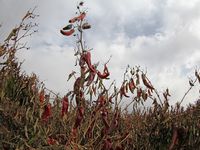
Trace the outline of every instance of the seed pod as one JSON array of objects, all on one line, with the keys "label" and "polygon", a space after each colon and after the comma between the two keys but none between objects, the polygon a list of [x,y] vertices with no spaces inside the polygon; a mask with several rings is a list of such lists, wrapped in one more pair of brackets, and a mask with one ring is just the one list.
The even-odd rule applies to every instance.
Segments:
[{"label": "seed pod", "polygon": [[71,31],[66,31],[60,30],[61,34],[68,36],[74,33],[76,31],[73,29],[69,30]]},{"label": "seed pod", "polygon": [[90,29],[91,27],[91,26],[87,24],[89,23],[84,23],[82,26],[82,29]]},{"label": "seed pod", "polygon": [[66,96],[63,101],[62,111],[62,115],[63,117],[66,113],[67,115],[68,107],[68,98]]},{"label": "seed pod", "polygon": [[76,18],[78,21],[83,20],[86,15],[86,13],[84,11],[80,16]]}]

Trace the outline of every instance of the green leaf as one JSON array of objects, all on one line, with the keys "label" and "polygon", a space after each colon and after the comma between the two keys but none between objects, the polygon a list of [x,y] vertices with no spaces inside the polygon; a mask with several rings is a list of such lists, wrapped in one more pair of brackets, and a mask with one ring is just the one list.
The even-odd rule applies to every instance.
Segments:
[{"label": "green leaf", "polygon": [[68,30],[72,28],[72,24],[70,24],[66,26],[62,29],[64,30]]},{"label": "green leaf", "polygon": [[29,145],[38,138],[37,133],[36,133],[30,140],[27,144]]}]

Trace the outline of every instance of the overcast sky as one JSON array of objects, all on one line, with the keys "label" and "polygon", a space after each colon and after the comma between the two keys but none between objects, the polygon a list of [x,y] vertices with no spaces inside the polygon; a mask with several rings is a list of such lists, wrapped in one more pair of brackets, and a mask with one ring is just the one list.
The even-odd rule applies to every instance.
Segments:
[{"label": "overcast sky", "polygon": [[[86,0],[84,6],[89,9],[85,19],[93,28],[84,32],[84,39],[87,46],[93,48],[91,52],[91,57],[92,63],[96,63],[100,60],[99,70],[103,69],[103,62],[105,62],[113,55],[107,66],[110,72],[110,82],[116,79],[119,88],[123,80],[123,75],[127,65],[133,66],[140,65],[140,69],[147,71],[147,75],[153,85],[159,92],[162,98],[162,92],[168,87],[171,95],[169,102],[171,106],[180,101],[185,93],[190,88],[188,77],[194,79],[194,69],[200,69],[200,0],[194,0],[190,1],[186,0],[133,0]],[[40,25],[36,28],[39,32],[34,34],[30,37],[26,38],[27,46],[31,46],[31,50],[22,50],[17,52],[17,56],[20,61],[26,60],[21,67],[29,75],[33,72],[39,76],[40,81],[44,81],[46,87],[50,89],[56,93],[60,93],[61,97],[73,88],[74,78],[67,82],[68,76],[72,71],[79,71],[79,66],[74,66],[76,58],[73,51],[76,47],[76,37],[67,37],[60,34],[60,29],[67,25],[69,20],[76,16],[75,13],[77,11],[76,5],[80,0],[61,0],[57,1],[53,0],[19,0],[15,1],[11,0],[0,0],[0,22],[2,26],[0,30],[0,43],[2,44],[12,29],[18,25],[27,11],[37,6],[34,13],[40,16],[32,21]],[[191,92],[186,97],[181,106],[185,106],[189,103],[194,103],[199,97],[199,85],[198,82]],[[151,105],[153,100],[149,99],[145,105]],[[130,102],[130,99],[125,99],[124,103]],[[109,80],[104,83],[108,84]]]}]

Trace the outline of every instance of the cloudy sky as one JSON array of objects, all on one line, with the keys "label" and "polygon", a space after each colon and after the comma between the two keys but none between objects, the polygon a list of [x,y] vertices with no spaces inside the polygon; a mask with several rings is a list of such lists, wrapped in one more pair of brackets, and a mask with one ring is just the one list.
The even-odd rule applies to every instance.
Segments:
[{"label": "cloudy sky", "polygon": [[[180,101],[189,88],[188,76],[194,80],[194,70],[200,68],[200,1],[196,0],[189,1],[187,0],[133,0],[86,0],[84,6],[88,11],[85,19],[93,28],[84,32],[84,38],[86,46],[92,48],[91,55],[92,63],[96,63],[100,61],[99,70],[103,70],[103,62],[105,62],[113,55],[107,66],[111,74],[110,81],[104,81],[108,85],[115,79],[117,84],[119,88],[123,80],[123,74],[128,64],[133,67],[140,65],[140,69],[147,71],[147,75],[153,85],[158,91],[161,96],[163,91],[168,88],[171,95],[169,102],[171,106]],[[17,56],[20,61],[26,60],[23,64],[22,68],[27,74],[36,73],[39,77],[40,81],[44,81],[46,87],[52,90],[56,93],[60,93],[61,97],[73,88],[74,78],[67,82],[68,76],[72,71],[79,71],[79,66],[75,66],[74,48],[75,50],[77,37],[67,37],[60,34],[60,29],[67,25],[69,20],[76,16],[75,13],[77,11],[76,6],[79,0],[61,0],[57,1],[53,0],[19,0],[15,1],[9,0],[0,0],[0,22],[2,26],[0,30],[0,39],[1,45],[7,37],[11,30],[19,24],[27,11],[37,6],[34,13],[40,16],[32,21],[40,25],[36,28],[39,32],[26,39],[27,45],[32,49],[18,51]],[[186,106],[190,103],[194,103],[199,97],[199,85],[197,82],[192,91],[187,95],[181,106]],[[146,103],[148,106],[152,104],[152,100],[150,98]],[[125,99],[124,104],[130,102],[130,99]]]}]

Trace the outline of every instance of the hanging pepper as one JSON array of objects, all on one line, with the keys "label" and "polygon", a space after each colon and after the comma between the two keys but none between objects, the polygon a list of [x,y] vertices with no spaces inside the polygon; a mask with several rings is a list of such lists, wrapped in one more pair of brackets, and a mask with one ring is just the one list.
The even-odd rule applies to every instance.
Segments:
[{"label": "hanging pepper", "polygon": [[47,120],[50,116],[51,103],[50,105],[50,102],[49,104],[44,106],[45,110],[43,114],[43,119],[38,121],[39,122],[43,122]]},{"label": "hanging pepper", "polygon": [[132,82],[134,88],[136,88],[136,86],[134,82],[133,78],[131,78],[131,82]]},{"label": "hanging pepper", "polygon": [[131,97],[127,95],[125,90],[125,86],[122,86],[121,91],[122,94],[126,97]]},{"label": "hanging pepper", "polygon": [[118,146],[116,146],[116,150],[122,150],[122,146],[120,145]]},{"label": "hanging pepper", "polygon": [[76,130],[78,126],[79,126],[83,118],[84,112],[84,108],[85,107],[81,106],[78,108],[78,115],[75,123],[73,129],[73,133],[76,133]]},{"label": "hanging pepper", "polygon": [[112,146],[111,147],[112,143],[112,141],[109,137],[108,139],[104,141],[104,145],[102,149],[100,150],[114,150]]},{"label": "hanging pepper", "polygon": [[117,113],[116,112],[113,118],[113,120],[108,130],[107,134],[110,135],[116,127],[118,123],[117,117]]},{"label": "hanging pepper", "polygon": [[109,130],[109,125],[107,119],[107,110],[108,109],[104,108],[102,110],[102,120],[107,130],[108,128]]},{"label": "hanging pepper", "polygon": [[[96,68],[94,66],[92,66],[93,70],[90,70],[90,72],[89,72],[89,78],[87,83],[86,86],[89,86],[92,82],[93,81],[96,74]],[[94,71],[93,71],[94,70]]]},{"label": "hanging pepper", "polygon": [[40,102],[43,102],[44,100],[44,90],[42,90],[42,92],[40,94]]},{"label": "hanging pepper", "polygon": [[[87,133],[86,131],[86,138],[89,140],[91,137],[91,132],[90,134],[92,126],[90,124],[90,128],[89,126]],[[95,117],[96,113],[97,112],[93,111],[90,119],[91,120]]]},{"label": "hanging pepper", "polygon": [[109,101],[110,103],[114,104],[114,102],[112,102],[112,96],[110,96]]},{"label": "hanging pepper", "polygon": [[140,75],[142,76],[142,78],[144,85],[148,87],[150,89],[154,89],[147,81],[144,74]]},{"label": "hanging pepper", "polygon": [[100,102],[99,106],[98,106],[96,111],[97,111],[102,108],[105,103],[106,100],[105,100],[104,96],[101,95],[99,99],[100,99]]},{"label": "hanging pepper", "polygon": [[79,89],[81,79],[82,78],[78,77],[75,82],[74,85],[74,94],[76,94],[76,93]]},{"label": "hanging pepper", "polygon": [[62,115],[63,117],[66,113],[67,115],[68,107],[68,98],[66,96],[63,101],[62,111]]},{"label": "hanging pepper", "polygon": [[86,13],[84,11],[80,16],[76,18],[78,21],[83,20],[86,15]]},{"label": "hanging pepper", "polygon": [[60,33],[64,35],[68,36],[74,33],[76,31],[73,29],[69,30],[71,31],[66,31],[60,30]]},{"label": "hanging pepper", "polygon": [[102,79],[108,78],[107,77],[111,74],[109,72],[107,73],[102,74],[99,72],[98,71],[98,76]]},{"label": "hanging pepper", "polygon": [[72,18],[74,19],[69,20],[69,23],[75,23],[73,22],[77,21],[77,17]]},{"label": "hanging pepper", "polygon": [[133,93],[133,89],[131,84],[131,80],[129,83],[129,88],[132,93]]},{"label": "hanging pepper", "polygon": [[90,70],[93,70],[91,71],[96,72],[96,67],[95,70],[93,66],[92,68],[91,61],[91,56],[90,52],[86,52],[88,53],[85,55],[85,61],[87,64]]},{"label": "hanging pepper", "polygon": [[53,139],[52,141],[48,141],[48,142],[51,146],[54,142]]},{"label": "hanging pepper", "polygon": [[82,26],[82,29],[90,29],[91,27],[91,26],[87,24],[89,23],[84,23]]}]

